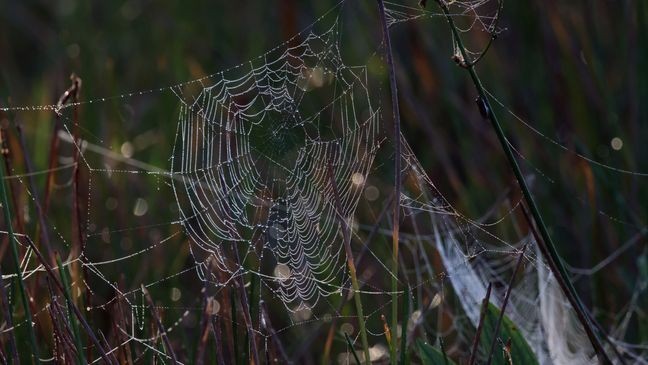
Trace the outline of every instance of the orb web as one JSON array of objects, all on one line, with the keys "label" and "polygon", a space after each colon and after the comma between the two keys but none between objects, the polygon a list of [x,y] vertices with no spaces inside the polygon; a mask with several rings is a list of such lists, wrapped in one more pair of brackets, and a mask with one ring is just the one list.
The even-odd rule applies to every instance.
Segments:
[{"label": "orb web", "polygon": [[[336,24],[323,34],[310,33],[298,44],[268,54],[260,63],[251,62],[247,69],[223,73],[201,84],[196,92],[190,88],[174,90],[181,102],[175,146],[171,166],[173,185],[184,229],[193,242],[192,252],[198,263],[201,277],[210,276],[209,263],[215,263],[219,270],[234,274],[248,270],[232,256],[234,249],[256,258],[266,266],[259,268],[266,282],[277,289],[282,301],[294,308],[310,307],[316,304],[319,298],[337,292],[344,278],[345,261],[338,215],[347,221],[352,217],[362,191],[361,186],[352,182],[353,174],[368,175],[377,147],[378,113],[372,106],[366,83],[365,67],[350,67],[344,64],[339,51],[337,29]],[[328,170],[330,165],[339,188],[340,212],[332,203],[335,199]]]},{"label": "orb web", "polygon": [[[534,238],[510,232],[520,201],[504,208],[509,212],[489,224],[463,216],[444,196],[403,138],[404,154],[398,157],[382,145],[380,107],[381,89],[369,87],[371,57],[359,66],[349,66],[340,54],[340,32],[338,19],[329,27],[319,18],[315,27],[240,66],[179,84],[57,106],[45,105],[1,109],[25,113],[27,122],[43,111],[56,111],[63,125],[58,135],[65,149],[57,156],[63,162],[53,170],[19,171],[11,178],[36,202],[26,178],[56,170],[56,195],[69,194],[70,172],[76,165],[68,155],[75,150],[81,154],[78,165],[87,170],[88,180],[84,247],[77,252],[64,218],[70,208],[63,199],[53,202],[47,224],[57,246],[72,252],[62,261],[66,268],[83,268],[83,274],[71,278],[74,291],[87,293],[87,316],[102,317],[123,309],[125,319],[114,326],[119,337],[108,339],[112,352],[131,345],[164,360],[170,356],[158,347],[160,336],[144,298],[144,287],[156,300],[170,293],[170,300],[155,306],[165,312],[162,322],[170,338],[196,335],[195,323],[210,302],[210,312],[228,325],[246,326],[244,320],[231,315],[237,304],[225,298],[237,279],[251,287],[259,278],[266,288],[251,301],[283,302],[288,311],[279,306],[272,314],[277,334],[292,341],[309,332],[302,349],[322,337],[321,327],[338,326],[358,341],[357,320],[348,297],[332,293],[350,294],[339,217],[353,228],[353,245],[368,322],[373,351],[383,347],[386,335],[379,318],[389,310],[391,273],[382,261],[388,261],[392,222],[377,210],[389,211],[393,158],[402,158],[403,191],[400,200],[403,220],[400,232],[403,263],[399,277],[399,303],[411,295],[413,312],[407,327],[407,339],[423,328],[430,338],[443,337],[453,357],[471,344],[487,282],[495,285],[491,303],[500,306],[515,261],[524,245],[530,246],[523,256],[524,268],[514,286],[506,312],[544,363],[590,361],[593,355],[570,306],[536,249]],[[482,30],[494,33],[495,1],[450,1],[452,17],[464,19],[462,31]],[[159,131],[120,130],[122,121],[113,110],[133,109],[133,121],[143,117],[144,103],[157,100],[156,108],[179,104],[177,113],[159,122]],[[99,116],[112,131],[105,136],[123,138],[121,153],[114,152],[111,139],[104,140],[84,130],[78,140],[74,135],[76,107],[81,108],[82,125],[91,124],[83,118]],[[386,2],[389,26],[435,16],[440,14],[392,2]],[[608,339],[639,359],[646,353],[646,345],[622,343],[631,319],[625,319]],[[256,306],[251,332],[268,348],[274,337],[265,326],[266,315]],[[44,270],[28,249],[22,264],[25,282],[35,283]],[[56,294],[49,301],[36,298],[35,323],[48,321],[48,308],[63,300]],[[628,318],[641,311],[641,295],[646,289],[645,281],[638,284],[624,315]],[[646,173],[614,168],[577,153],[577,157],[612,172],[644,177]],[[158,165],[141,150],[149,148],[171,159],[167,165]],[[557,146],[561,152],[574,152],[519,120],[542,138],[547,146]],[[601,268],[634,244],[631,240],[603,261]],[[122,276],[125,265],[142,269],[127,279]],[[569,270],[575,275],[591,276],[600,266],[588,270]],[[142,141],[153,137],[165,142],[143,147]],[[31,235],[22,233],[16,238],[26,248]],[[184,262],[175,262],[176,255],[182,260],[188,246],[192,257]],[[442,320],[432,328],[434,310]],[[323,311],[308,310],[325,301]],[[116,198],[115,191],[134,191]],[[350,360],[348,348],[341,355]],[[23,319],[15,327],[28,325]],[[337,198],[331,186],[338,186]]]}]

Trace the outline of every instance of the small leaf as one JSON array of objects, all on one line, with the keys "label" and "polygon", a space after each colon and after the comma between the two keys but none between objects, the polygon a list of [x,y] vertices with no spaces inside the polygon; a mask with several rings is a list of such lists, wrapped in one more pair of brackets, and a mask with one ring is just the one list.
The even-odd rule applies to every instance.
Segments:
[{"label": "small leaf", "polygon": [[[510,363],[517,364],[534,365],[538,364],[537,358],[529,345],[520,332],[517,326],[505,315],[502,320],[499,333],[499,342],[495,347],[493,354],[492,364],[497,365],[509,365]],[[480,339],[480,345],[482,352],[488,355],[492,342],[497,321],[500,314],[500,310],[492,304],[489,304],[488,311],[484,320],[482,332]]]},{"label": "small leaf", "polygon": [[428,344],[427,344],[420,340],[418,340],[417,343],[419,356],[423,365],[456,365],[451,359],[446,356],[440,351]]}]

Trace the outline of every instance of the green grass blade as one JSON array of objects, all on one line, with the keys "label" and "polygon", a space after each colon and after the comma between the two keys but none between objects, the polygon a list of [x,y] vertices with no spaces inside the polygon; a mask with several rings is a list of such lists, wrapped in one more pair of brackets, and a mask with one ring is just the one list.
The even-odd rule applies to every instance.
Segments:
[{"label": "green grass blade", "polygon": [[349,348],[353,355],[357,365],[360,365],[361,363],[361,362],[353,346],[352,342],[349,337],[349,336],[345,331],[344,334]]},{"label": "green grass blade", "polygon": [[449,365],[456,365],[452,360],[447,358],[443,353],[432,346],[420,340],[417,341],[418,354],[421,360],[421,364],[426,365],[440,365],[444,364]]},{"label": "green grass blade", "polygon": [[400,365],[409,364],[409,360],[407,354],[407,328],[409,320],[409,302],[411,290],[408,286],[402,302],[402,327],[400,343]]},{"label": "green grass blade", "polygon": [[[536,356],[528,343],[524,338],[515,324],[504,314],[498,336],[505,345],[510,340],[510,346],[507,350],[510,354],[513,364],[537,365],[538,361]],[[481,348],[485,350],[489,349],[495,336],[496,324],[500,315],[500,310],[492,304],[489,304],[483,325],[482,334],[480,338],[480,342]],[[493,352],[493,356],[492,363],[499,365],[509,365],[502,346],[498,346],[497,350]]]},{"label": "green grass blade", "polygon": [[40,364],[39,352],[33,325],[33,320],[25,287],[21,270],[16,238],[12,226],[12,217],[5,184],[5,175],[4,168],[0,166],[0,196],[2,200],[3,211],[11,248],[11,253],[12,259],[16,272],[16,279],[18,283],[19,294],[21,299],[23,308],[27,322],[26,328],[28,332],[33,362],[36,364]]}]

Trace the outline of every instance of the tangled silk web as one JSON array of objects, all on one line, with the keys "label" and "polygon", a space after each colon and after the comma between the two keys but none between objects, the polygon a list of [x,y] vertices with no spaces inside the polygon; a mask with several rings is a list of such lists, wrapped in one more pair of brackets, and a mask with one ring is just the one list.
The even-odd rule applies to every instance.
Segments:
[{"label": "tangled silk web", "polygon": [[[357,263],[372,261],[360,278],[362,295],[374,299],[366,303],[368,318],[380,317],[389,303],[391,272],[382,261],[388,260],[381,245],[388,247],[390,199],[385,197],[382,208],[377,196],[392,185],[381,180],[393,175],[393,158],[402,158],[403,190],[399,200],[404,214],[400,237],[404,255],[416,270],[399,275],[399,288],[412,288],[397,294],[434,299],[419,303],[407,327],[413,332],[433,309],[442,308],[451,325],[437,330],[425,328],[432,335],[443,336],[457,348],[468,348],[479,318],[479,308],[489,282],[495,284],[491,302],[500,306],[515,263],[526,244],[522,268],[506,312],[530,344],[542,363],[589,363],[595,355],[562,292],[538,252],[532,236],[509,242],[492,233],[491,226],[504,225],[519,203],[512,206],[509,213],[493,223],[471,220],[454,209],[428,176],[403,137],[404,152],[400,157],[383,147],[386,137],[380,92],[367,64],[347,65],[341,54],[340,14],[344,0],[295,37],[252,60],[218,73],[177,85],[77,103],[5,109],[16,112],[54,110],[60,114],[63,127],[59,137],[81,153],[80,163],[89,171],[86,249],[66,260],[65,265],[81,265],[89,276],[73,283],[95,295],[88,311],[103,311],[122,299],[132,312],[132,323],[120,329],[129,341],[137,342],[164,358],[168,355],[151,346],[157,339],[141,335],[146,323],[144,298],[138,284],[124,289],[119,266],[128,261],[143,265],[152,274],[134,278],[147,289],[163,288],[174,279],[193,280],[198,277],[216,298],[220,289],[243,277],[256,277],[263,286],[257,298],[282,304],[288,310],[290,323],[276,328],[279,335],[297,326],[326,323],[333,317],[352,323],[356,317],[340,311],[331,296],[350,292],[342,231],[350,230]],[[74,140],[72,106],[83,105],[86,109],[139,104],[137,100],[170,95],[179,107],[168,170],[130,157],[129,147],[116,154],[104,141]],[[162,222],[117,220],[118,226],[105,227],[102,222],[107,214],[119,215],[118,202],[110,196],[111,189],[129,189],[133,179],[143,180],[152,189],[132,203],[134,217],[140,218],[150,209],[168,210],[163,202],[172,202],[178,213]],[[458,10],[453,16],[469,18],[469,26],[494,33],[493,1],[452,2]],[[189,241],[192,263],[174,268],[170,275],[154,264],[156,251],[167,256],[185,247],[180,230],[163,231],[170,226],[179,226]],[[388,25],[439,16],[429,11],[387,2]],[[164,319],[170,333],[186,318],[202,311],[199,298],[184,304],[176,320]],[[23,269],[28,280],[44,269],[33,258],[25,260]],[[630,355],[646,350],[610,337],[610,342]],[[368,329],[374,343],[384,341],[383,326]],[[53,223],[49,230],[68,248],[68,240]],[[120,252],[99,247],[119,239]],[[454,293],[456,305],[439,305]],[[255,332],[268,342],[269,333],[258,327]],[[147,233],[152,245],[137,245]],[[36,315],[36,321],[47,312],[45,304]],[[33,199],[25,178],[18,178]],[[111,112],[95,113],[110,121]],[[638,310],[634,303],[627,312]],[[72,168],[69,163],[59,169]]]}]

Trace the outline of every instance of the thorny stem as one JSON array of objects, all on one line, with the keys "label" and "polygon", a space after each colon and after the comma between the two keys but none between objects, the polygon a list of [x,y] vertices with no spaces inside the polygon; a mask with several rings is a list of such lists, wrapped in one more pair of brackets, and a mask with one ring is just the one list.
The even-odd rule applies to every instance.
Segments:
[{"label": "thorny stem", "polygon": [[333,192],[335,207],[337,211],[337,215],[340,222],[340,227],[342,232],[347,259],[347,263],[349,270],[354,291],[353,296],[354,297],[360,330],[361,341],[363,346],[364,358],[364,362],[368,365],[371,363],[369,351],[369,347],[362,304],[360,296],[360,287],[357,278],[356,268],[353,255],[350,244],[350,230],[343,214],[338,190],[334,175],[333,168],[330,162],[328,164],[328,172]]},{"label": "thorny stem", "polygon": [[[519,254],[519,256],[508,286],[500,311],[499,315],[498,320],[495,327],[492,340],[491,345],[488,356],[487,365],[491,364],[497,340],[499,336],[499,332],[501,325],[510,296],[513,287],[514,281],[521,266],[528,244],[525,244],[522,250]],[[485,303],[486,308],[489,303]]]},{"label": "thorny stem", "polygon": [[396,364],[397,360],[396,356],[397,340],[396,336],[397,332],[398,318],[398,262],[400,210],[401,174],[401,135],[400,116],[398,98],[398,94],[391,43],[386,17],[384,4],[383,0],[377,0],[385,45],[385,52],[387,61],[390,85],[394,128],[394,147],[395,151],[394,166],[394,171],[395,177],[394,188],[392,246],[392,276],[391,331],[394,335],[394,339],[390,344],[390,358],[392,364]]},{"label": "thorny stem", "polygon": [[35,364],[40,364],[39,353],[33,326],[32,315],[29,305],[29,301],[23,280],[23,276],[21,270],[17,242],[13,229],[12,224],[11,212],[5,184],[5,175],[4,168],[0,167],[0,194],[6,227],[8,233],[11,249],[12,259],[16,272],[16,279],[18,283],[19,294],[22,301],[23,308],[27,322],[26,326],[28,331],[32,354],[32,359]]},{"label": "thorny stem", "polygon": [[[542,239],[539,245],[544,245],[546,249],[542,251],[544,258],[550,262],[554,276],[561,277],[566,285],[561,287],[575,310],[582,325],[599,358],[601,363],[612,364],[604,350],[599,337],[593,327],[592,320],[585,315],[585,308],[577,294],[569,278],[551,237],[528,187],[497,117],[494,113],[480,80],[473,66],[469,64],[467,68],[478,94],[477,102],[483,117],[491,122],[492,126],[505,153],[533,217],[539,229]],[[451,29],[454,39],[462,57],[467,60],[468,56],[454,21],[444,0],[435,0],[445,15]]]}]

